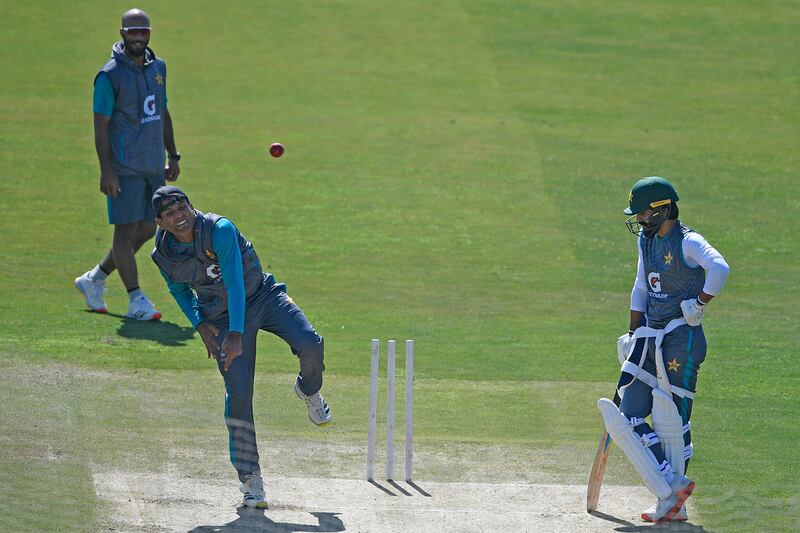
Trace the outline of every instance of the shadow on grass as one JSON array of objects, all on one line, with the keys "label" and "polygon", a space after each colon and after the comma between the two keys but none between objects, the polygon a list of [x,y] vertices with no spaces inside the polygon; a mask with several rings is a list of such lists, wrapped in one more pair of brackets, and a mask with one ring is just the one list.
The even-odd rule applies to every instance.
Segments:
[{"label": "shadow on grass", "polygon": [[203,533],[237,531],[253,531],[275,533],[304,532],[340,532],[346,530],[343,522],[336,516],[340,513],[326,512],[315,512],[309,513],[318,520],[318,525],[276,522],[267,517],[264,509],[253,509],[240,506],[237,510],[238,518],[227,524],[219,526],[199,526],[190,530],[189,533]]},{"label": "shadow on grass", "polygon": [[166,346],[185,346],[187,341],[193,338],[195,330],[191,327],[186,327],[173,323],[161,320],[155,321],[141,321],[129,318],[121,314],[109,313],[105,313],[103,316],[113,317],[121,320],[117,333],[120,337],[135,339],[151,340]]}]

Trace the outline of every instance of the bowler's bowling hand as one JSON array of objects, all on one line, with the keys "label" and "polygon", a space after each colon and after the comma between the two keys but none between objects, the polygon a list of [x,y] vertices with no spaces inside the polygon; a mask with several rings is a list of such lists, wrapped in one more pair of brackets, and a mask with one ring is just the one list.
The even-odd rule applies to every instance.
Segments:
[{"label": "bowler's bowling hand", "polygon": [[223,342],[221,351],[225,358],[224,366],[224,370],[227,371],[234,359],[242,354],[242,346],[241,333],[237,332],[230,332]]},{"label": "bowler's bowling hand", "polygon": [[216,360],[220,353],[220,348],[216,338],[218,336],[219,332],[218,328],[214,325],[208,322],[203,322],[198,325],[197,329],[207,349],[208,357]]}]

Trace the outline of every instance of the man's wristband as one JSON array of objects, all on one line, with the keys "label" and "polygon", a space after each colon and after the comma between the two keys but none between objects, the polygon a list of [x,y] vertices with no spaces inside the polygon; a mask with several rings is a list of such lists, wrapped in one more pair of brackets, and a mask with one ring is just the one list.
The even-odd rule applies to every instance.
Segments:
[{"label": "man's wristband", "polygon": [[177,152],[173,154],[169,154],[168,157],[171,160],[180,161],[181,157],[181,153]]}]

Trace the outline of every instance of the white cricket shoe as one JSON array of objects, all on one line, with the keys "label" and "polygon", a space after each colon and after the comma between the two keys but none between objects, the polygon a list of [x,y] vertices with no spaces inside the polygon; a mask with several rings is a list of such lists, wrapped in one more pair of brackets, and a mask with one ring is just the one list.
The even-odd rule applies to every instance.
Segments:
[{"label": "white cricket shoe", "polygon": [[159,320],[162,316],[161,312],[155,309],[152,303],[143,293],[129,302],[128,310],[126,315],[127,317],[142,321],[152,321]]},{"label": "white cricket shoe", "polygon": [[246,482],[240,483],[239,490],[244,494],[243,501],[245,506],[253,508],[268,508],[263,482],[260,471],[256,471],[246,476]]},{"label": "white cricket shoe", "polygon": [[300,390],[299,383],[296,379],[294,387],[295,392],[298,397],[306,402],[309,419],[315,424],[319,426],[326,425],[331,422],[332,418],[331,410],[319,391],[309,396],[306,395]]},{"label": "white cricket shoe", "polygon": [[[692,493],[696,484],[687,477],[676,474],[672,482],[669,484],[672,489],[672,493],[668,498],[658,500],[654,513],[647,515],[652,521],[658,524],[667,522],[673,520],[680,512],[685,502]],[[642,519],[647,519],[642,515]]]},{"label": "white cricket shoe", "polygon": [[[658,507],[658,502],[656,505],[645,511],[641,515],[642,520],[646,522],[655,522],[654,515],[656,514]],[[680,507],[680,509],[673,517],[670,521],[688,521],[688,515],[685,504]]]},{"label": "white cricket shoe", "polygon": [[88,278],[89,271],[75,279],[74,284],[77,289],[84,295],[87,306],[93,311],[100,313],[107,313],[107,307],[104,301],[105,285],[105,281],[94,281]]}]

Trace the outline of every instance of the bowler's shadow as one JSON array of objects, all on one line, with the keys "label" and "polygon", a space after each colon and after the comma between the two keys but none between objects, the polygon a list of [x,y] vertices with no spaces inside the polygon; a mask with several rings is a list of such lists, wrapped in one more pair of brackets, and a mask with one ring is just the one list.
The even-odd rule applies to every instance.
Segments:
[{"label": "bowler's shadow", "polygon": [[166,346],[185,346],[187,341],[193,338],[195,330],[191,327],[184,327],[174,323],[161,320],[153,321],[141,321],[129,318],[123,315],[112,313],[107,313],[105,315],[121,319],[117,334],[121,337],[135,339],[151,340]]},{"label": "bowler's shadow", "polygon": [[252,531],[274,533],[309,532],[338,532],[345,531],[345,527],[342,521],[336,516],[341,513],[325,512],[315,512],[309,513],[317,518],[318,525],[276,522],[268,518],[263,509],[253,509],[242,506],[237,509],[238,518],[222,526],[199,526],[192,529],[187,533],[201,533],[243,531]]},{"label": "bowler's shadow", "polygon": [[611,515],[597,511],[589,513],[595,517],[620,525],[621,526],[614,528],[615,531],[629,533],[635,532],[662,531],[688,532],[695,533],[705,532],[710,533],[710,531],[698,525],[695,525],[685,521],[670,521],[663,524],[635,524],[626,520],[617,518]]}]

